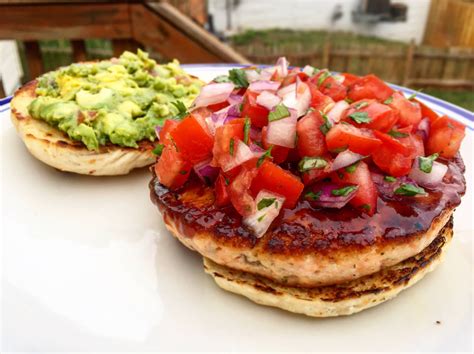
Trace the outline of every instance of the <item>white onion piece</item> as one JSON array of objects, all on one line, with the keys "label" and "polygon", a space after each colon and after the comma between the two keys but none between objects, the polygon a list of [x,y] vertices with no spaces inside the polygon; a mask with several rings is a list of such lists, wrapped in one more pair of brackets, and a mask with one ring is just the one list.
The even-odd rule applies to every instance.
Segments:
[{"label": "white onion piece", "polygon": [[268,110],[272,110],[275,106],[279,104],[281,101],[280,97],[268,91],[263,91],[256,99],[256,103],[268,109]]},{"label": "white onion piece", "polygon": [[246,144],[240,140],[234,140],[235,144],[234,149],[234,153],[231,159],[230,159],[221,167],[224,172],[226,172],[234,168],[251,159],[255,156],[253,151]]},{"label": "white onion piece", "polygon": [[267,135],[266,139],[269,144],[272,144],[290,148],[294,148],[295,146],[297,116],[297,114],[294,109],[289,108],[290,113],[289,117],[269,122],[268,126]]},{"label": "white onion piece", "polygon": [[303,68],[302,72],[309,76],[312,76],[313,75],[315,70],[312,66],[308,65],[307,65]]},{"label": "white onion piece", "polygon": [[[259,238],[263,236],[266,232],[270,226],[272,222],[279,214],[283,204],[285,200],[285,198],[279,195],[270,192],[265,190],[261,190],[258,194],[255,201],[257,206],[254,213],[248,216],[243,218],[243,223],[253,231],[255,235]],[[271,204],[258,210],[258,203],[264,199],[273,200]]]},{"label": "white onion piece", "polygon": [[335,171],[342,168],[349,166],[365,158],[365,156],[355,153],[349,150],[345,150],[345,151],[339,153],[334,160],[331,166],[331,171]]},{"label": "white onion piece", "polygon": [[289,94],[297,92],[296,91],[296,83],[291,84],[284,87],[277,91],[277,95],[283,98]]},{"label": "white onion piece", "polygon": [[227,100],[234,89],[234,85],[231,83],[213,83],[207,85],[203,87],[198,97],[195,99],[194,104],[195,107],[206,107],[206,106],[222,102]]},{"label": "white onion piece", "polygon": [[412,169],[408,177],[416,181],[420,185],[426,187],[434,187],[442,182],[443,178],[449,168],[445,165],[436,161],[433,162],[432,169],[430,173],[426,173],[419,169],[419,157],[417,157],[413,163]]},{"label": "white onion piece", "polygon": [[276,66],[279,77],[286,77],[288,74],[288,62],[286,58],[287,57],[281,57],[277,59]]},{"label": "white onion piece", "polygon": [[251,83],[260,79],[260,75],[256,70],[252,69],[250,70],[245,70],[246,77],[249,83]]},{"label": "white onion piece", "polygon": [[259,80],[270,80],[274,73],[275,73],[276,69],[276,67],[272,66],[274,67],[269,67],[261,70]]},{"label": "white onion piece", "polygon": [[430,131],[430,122],[429,118],[423,118],[420,122],[418,126],[418,131],[420,131],[421,132],[423,136],[423,140],[426,140],[429,135]]},{"label": "white onion piece", "polygon": [[307,84],[300,79],[297,75],[296,82],[296,94],[297,106],[296,108],[298,117],[300,117],[306,113],[309,107],[311,100],[311,93],[309,88]]},{"label": "white onion piece", "polygon": [[342,113],[349,107],[349,102],[348,104],[345,100],[341,100],[336,103],[326,114],[331,123],[338,123],[342,117]]},{"label": "white onion piece", "polygon": [[248,90],[252,91],[252,92],[273,91],[277,91],[281,84],[280,82],[267,80],[259,80],[254,82],[249,85]]},{"label": "white onion piece", "polygon": [[337,81],[337,82],[342,84],[344,82],[345,78],[343,75],[333,75],[332,78]]},{"label": "white onion piece", "polygon": [[211,135],[213,136],[215,135],[216,127],[216,122],[210,117],[206,117],[205,120],[206,125]]}]

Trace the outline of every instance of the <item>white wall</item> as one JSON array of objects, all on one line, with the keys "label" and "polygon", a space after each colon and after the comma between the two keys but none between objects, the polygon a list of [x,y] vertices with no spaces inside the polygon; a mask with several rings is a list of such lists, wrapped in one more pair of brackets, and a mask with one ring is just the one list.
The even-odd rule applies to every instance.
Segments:
[{"label": "white wall", "polygon": [[[240,4],[232,11],[232,31],[238,31],[250,29],[286,28],[291,29],[313,29],[330,30],[351,31],[362,34],[377,36],[384,38],[404,41],[408,41],[413,38],[418,44],[422,40],[429,10],[430,0],[395,0],[391,2],[404,3],[408,5],[407,22],[383,22],[372,25],[358,24],[352,21],[351,12],[358,7],[360,0],[240,0]],[[209,0],[209,12],[213,14],[216,31],[226,31],[226,21],[225,0]],[[331,25],[331,17],[338,3],[342,7],[343,17]]]}]

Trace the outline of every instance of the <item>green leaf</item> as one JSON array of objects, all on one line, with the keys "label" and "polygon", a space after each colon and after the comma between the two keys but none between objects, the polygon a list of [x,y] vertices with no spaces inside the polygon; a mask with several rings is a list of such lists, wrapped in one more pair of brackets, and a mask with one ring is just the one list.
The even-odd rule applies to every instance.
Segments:
[{"label": "green leaf", "polygon": [[278,105],[274,107],[273,111],[270,112],[268,117],[268,121],[270,122],[279,120],[290,116],[290,113],[287,107],[282,104],[278,104]]},{"label": "green leaf", "polygon": [[397,179],[395,177],[391,176],[385,176],[384,179],[387,182],[392,183],[396,181]]},{"label": "green leaf", "polygon": [[230,183],[230,182],[229,178],[225,177],[224,176],[225,185],[229,185]]},{"label": "green leaf", "polygon": [[356,169],[360,161],[357,161],[357,162],[349,166],[345,167],[345,169],[348,173],[352,173],[355,172]]},{"label": "green leaf", "polygon": [[393,101],[393,96],[390,96],[390,97],[386,99],[383,103],[387,105],[391,104]]},{"label": "green leaf", "polygon": [[234,138],[232,138],[230,139],[229,148],[229,152],[232,157],[234,154]]},{"label": "green leaf", "polygon": [[186,107],[183,102],[178,100],[179,101],[171,102],[171,103],[178,111],[178,115],[177,115],[173,118],[177,119],[181,119],[185,117],[185,116],[189,114]]},{"label": "green leaf", "polygon": [[185,175],[189,172],[186,170],[181,170],[179,173],[182,175]]},{"label": "green leaf", "polygon": [[314,169],[321,169],[325,168],[328,164],[326,160],[320,157],[305,157],[299,162],[298,166],[300,172],[305,172]]},{"label": "green leaf", "polygon": [[162,144],[157,144],[153,150],[152,149],[152,153],[158,156],[161,156],[162,152],[164,148],[164,145]]},{"label": "green leaf", "polygon": [[419,169],[425,173],[429,174],[432,170],[433,163],[439,156],[438,152],[427,157],[421,157],[423,156],[418,157]]},{"label": "green leaf", "polygon": [[347,103],[349,103],[350,104],[354,102],[353,100],[347,97],[344,99]]},{"label": "green leaf", "polygon": [[351,114],[348,116],[352,119],[357,123],[369,123],[371,120],[367,112],[355,112]]},{"label": "green leaf", "polygon": [[315,193],[312,191],[305,193],[305,198],[315,201],[319,200],[319,199],[321,195],[321,191],[319,191],[316,193]]},{"label": "green leaf", "polygon": [[358,110],[365,107],[369,105],[370,104],[366,101],[361,101],[363,102],[360,102],[354,105],[354,109],[355,108]]},{"label": "green leaf", "polygon": [[404,138],[409,136],[409,134],[407,133],[396,131],[392,129],[392,130],[389,131],[388,134],[389,135],[395,138]]},{"label": "green leaf", "polygon": [[414,196],[420,194],[422,195],[426,193],[424,189],[420,187],[418,187],[412,184],[408,184],[404,183],[405,184],[400,184],[402,185],[393,192],[398,195],[409,196]]},{"label": "green leaf", "polygon": [[266,150],[264,154],[257,160],[257,165],[255,166],[260,167],[262,165],[266,158],[271,158],[271,151],[273,147],[273,145],[267,150]]},{"label": "green leaf", "polygon": [[245,70],[241,69],[231,69],[229,72],[229,79],[234,83],[237,88],[244,88],[249,86],[249,83],[246,76]]},{"label": "green leaf", "polygon": [[326,70],[322,73],[321,73],[320,77],[318,79],[318,87],[321,86],[326,79],[331,76],[330,72]]},{"label": "green leaf", "polygon": [[229,76],[225,75],[221,75],[216,77],[213,79],[214,82],[219,83],[227,83],[232,81],[230,79]]},{"label": "green leaf", "polygon": [[335,189],[331,191],[331,194],[335,196],[346,196],[354,191],[359,187],[357,186],[347,186],[339,189]]},{"label": "green leaf", "polygon": [[245,119],[244,128],[244,143],[248,145],[249,143],[249,137],[250,129],[251,125],[250,120],[248,117]]},{"label": "green leaf", "polygon": [[327,116],[320,111],[321,115],[324,120],[324,123],[320,126],[320,130],[325,136],[328,132],[332,127],[332,125]]},{"label": "green leaf", "polygon": [[371,208],[370,205],[366,204],[362,204],[364,205],[360,205],[362,206],[360,207],[368,212],[370,212]]},{"label": "green leaf", "polygon": [[260,216],[257,220],[257,222],[260,222],[265,218],[266,214],[264,214]]},{"label": "green leaf", "polygon": [[260,210],[270,206],[275,202],[276,198],[264,198],[260,200],[257,205],[257,209]]}]

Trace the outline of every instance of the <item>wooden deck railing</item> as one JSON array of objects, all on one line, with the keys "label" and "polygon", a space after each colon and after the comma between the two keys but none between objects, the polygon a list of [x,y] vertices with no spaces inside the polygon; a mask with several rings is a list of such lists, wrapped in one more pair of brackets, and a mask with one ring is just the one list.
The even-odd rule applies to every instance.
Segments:
[{"label": "wooden deck railing", "polygon": [[74,62],[86,59],[85,39],[111,39],[113,46],[113,54],[117,55],[127,49],[134,50],[138,47],[149,48],[168,58],[178,58],[182,63],[193,62],[227,62],[248,63],[247,59],[209,33],[201,26],[204,19],[198,16],[188,17],[171,4],[175,3],[183,9],[187,8],[191,15],[203,12],[197,11],[202,0],[188,0],[191,4],[184,6],[187,1],[150,1],[124,0],[120,1],[102,0],[97,1],[77,0],[68,2],[53,0],[0,0],[0,39],[16,39],[24,42],[28,70],[32,78],[43,73],[44,67],[38,41],[50,39],[66,39],[71,40]]}]

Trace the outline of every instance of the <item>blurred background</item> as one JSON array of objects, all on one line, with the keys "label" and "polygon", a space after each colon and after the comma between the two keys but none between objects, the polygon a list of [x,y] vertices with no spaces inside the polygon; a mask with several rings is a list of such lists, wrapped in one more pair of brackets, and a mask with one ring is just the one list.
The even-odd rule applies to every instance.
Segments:
[{"label": "blurred background", "polygon": [[45,0],[0,0],[0,97],[11,94],[18,86],[45,72],[75,61],[103,59],[118,55],[124,50],[146,49],[160,63],[176,57],[183,63],[223,62],[272,64],[278,56],[286,56],[292,65],[301,66],[309,64],[319,68],[327,67],[334,71],[346,71],[361,75],[373,73],[390,82],[421,90],[474,111],[474,0],[262,0],[169,0],[165,1],[125,0],[71,1]]}]

